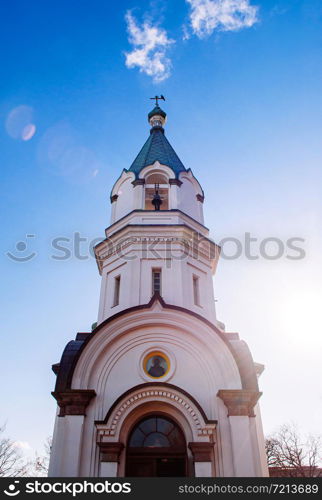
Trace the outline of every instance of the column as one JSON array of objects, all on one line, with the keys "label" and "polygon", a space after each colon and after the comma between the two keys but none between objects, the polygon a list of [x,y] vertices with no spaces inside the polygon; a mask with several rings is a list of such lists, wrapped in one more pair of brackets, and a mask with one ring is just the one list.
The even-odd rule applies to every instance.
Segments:
[{"label": "column", "polygon": [[63,392],[53,392],[52,394],[57,401],[60,411],[57,417],[57,425],[55,435],[56,444],[53,450],[51,460],[53,464],[50,471],[50,476],[76,477],[79,476],[79,468],[81,456],[81,450],[83,430],[83,426],[86,408],[91,400],[96,394],[94,390],[75,390],[71,389]]},{"label": "column", "polygon": [[118,195],[116,194],[114,194],[110,199],[112,205],[111,208],[111,223],[112,225],[115,221],[116,204],[117,198],[118,200]]},{"label": "column", "polygon": [[214,477],[214,443],[206,442],[190,442],[188,446],[192,452],[195,470],[195,477]]},{"label": "column", "polygon": [[124,444],[120,442],[97,442],[100,449],[100,477],[117,477],[118,469],[118,465],[120,461],[120,456],[122,451],[124,447]]},{"label": "column", "polygon": [[83,431],[84,415],[66,415],[65,418],[65,441],[64,448],[65,450],[63,458],[64,466],[63,472],[63,476],[68,477],[79,477],[79,468],[81,455],[82,433]]},{"label": "column", "polygon": [[220,390],[217,394],[224,402],[228,410],[228,416],[229,420],[232,444],[233,459],[235,472],[235,477],[257,477],[255,463],[253,452],[250,424],[250,418],[255,416],[253,409],[257,402],[261,394],[261,392],[245,390]]},{"label": "column", "polygon": [[145,179],[135,179],[132,183],[134,189],[133,204],[133,205],[129,211],[130,212],[131,210],[144,209],[145,207],[145,202],[144,195],[145,191],[144,189]]},{"label": "column", "polygon": [[169,182],[170,186],[168,200],[169,198],[169,209],[178,209],[179,203],[179,189],[183,182],[178,179],[174,178],[173,179],[169,179]]},{"label": "column", "polygon": [[49,466],[48,477],[58,477],[62,475],[63,465],[63,461],[65,441],[65,419],[61,418],[57,415],[55,420],[55,424],[52,443],[50,455],[50,461]]},{"label": "column", "polygon": [[196,196],[198,203],[199,215],[201,223],[204,224],[203,207],[204,199],[204,195],[197,194]]}]

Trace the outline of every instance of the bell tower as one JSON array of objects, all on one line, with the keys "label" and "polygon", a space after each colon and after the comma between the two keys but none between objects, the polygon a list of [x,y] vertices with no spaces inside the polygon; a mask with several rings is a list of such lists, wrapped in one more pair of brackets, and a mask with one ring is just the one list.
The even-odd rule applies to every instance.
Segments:
[{"label": "bell tower", "polygon": [[[157,106],[147,115],[151,126],[150,136],[128,170],[124,170],[112,188],[111,197],[112,210],[111,225],[105,230],[106,239],[94,249],[102,278],[101,297],[98,318],[98,324],[116,313],[129,307],[147,304],[155,292],[159,292],[163,300],[169,304],[188,308],[216,324],[215,306],[212,282],[220,250],[209,237],[209,233],[203,222],[203,206],[204,196],[202,188],[190,169],[185,168],[165,136],[164,126],[166,121],[166,113]],[[158,274],[158,286],[153,278]]]},{"label": "bell tower", "polygon": [[166,113],[160,108],[156,97],[156,106],[148,115],[151,133],[131,166],[123,171],[111,190],[111,222],[105,233],[105,239],[94,248],[101,281],[101,289],[97,325],[91,333],[79,333],[65,348],[60,363],[52,365],[57,378],[54,394],[58,404],[49,476],[121,477],[128,476],[268,476],[258,400],[260,396],[257,379],[263,368],[253,360],[247,344],[235,333],[226,332],[223,324],[216,317],[213,285],[220,249],[210,237],[203,218],[204,192],[190,168],[184,166],[165,136]]}]

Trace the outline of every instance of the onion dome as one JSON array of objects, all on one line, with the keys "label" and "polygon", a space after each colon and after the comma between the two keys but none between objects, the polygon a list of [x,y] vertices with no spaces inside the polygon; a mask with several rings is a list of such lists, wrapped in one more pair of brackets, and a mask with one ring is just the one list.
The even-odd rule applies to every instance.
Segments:
[{"label": "onion dome", "polygon": [[138,177],[142,169],[149,165],[153,165],[157,161],[171,168],[177,177],[179,173],[187,170],[184,166],[166,137],[164,131],[163,127],[166,121],[167,114],[157,105],[148,115],[148,120],[151,126],[150,135],[132,164],[129,170],[135,173],[136,177]]}]

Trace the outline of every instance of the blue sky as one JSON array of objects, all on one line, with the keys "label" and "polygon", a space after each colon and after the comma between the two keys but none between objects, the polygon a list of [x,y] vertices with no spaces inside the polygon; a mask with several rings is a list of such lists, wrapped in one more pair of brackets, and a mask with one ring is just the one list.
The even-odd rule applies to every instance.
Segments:
[{"label": "blue sky", "polygon": [[[285,243],[289,237],[304,237],[305,259],[295,261],[288,258],[248,260],[243,256],[234,260],[221,260],[215,281],[218,315],[230,331],[237,331],[248,342],[256,360],[267,366],[261,380],[264,430],[268,434],[283,422],[295,421],[304,432],[319,432],[322,405],[320,356],[321,338],[319,315],[321,299],[322,64],[322,3],[318,0],[240,0],[240,12],[229,11],[232,1],[226,0],[226,10],[214,10],[216,0],[129,1],[117,2],[90,1],[17,1],[1,5],[1,90],[0,105],[2,250],[1,255],[1,377],[2,407],[0,421],[7,421],[7,431],[12,438],[40,451],[47,436],[51,434],[56,404],[50,395],[55,379],[49,366],[59,361],[63,346],[79,331],[89,330],[97,315],[100,280],[93,258],[60,260],[52,259],[51,239],[59,236],[71,238],[76,231],[88,240],[81,245],[84,256],[90,240],[101,236],[109,221],[109,191],[123,168],[128,168],[149,134],[146,116],[153,103],[148,98],[160,92],[166,96],[167,136],[187,168],[191,168],[205,189],[205,222],[217,242],[228,236],[243,240],[246,231],[259,240],[274,236]],[[36,256],[23,264],[7,256],[7,252],[20,258],[36,251]]]}]

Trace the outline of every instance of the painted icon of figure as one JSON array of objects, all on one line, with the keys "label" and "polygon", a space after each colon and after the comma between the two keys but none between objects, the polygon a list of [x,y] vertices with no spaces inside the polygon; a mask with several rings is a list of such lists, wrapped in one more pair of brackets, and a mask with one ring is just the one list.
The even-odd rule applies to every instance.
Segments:
[{"label": "painted icon of figure", "polygon": [[153,376],[154,377],[160,377],[165,374],[165,369],[161,366],[160,362],[161,362],[159,357],[154,357],[152,363],[152,365],[148,371],[149,375]]}]

